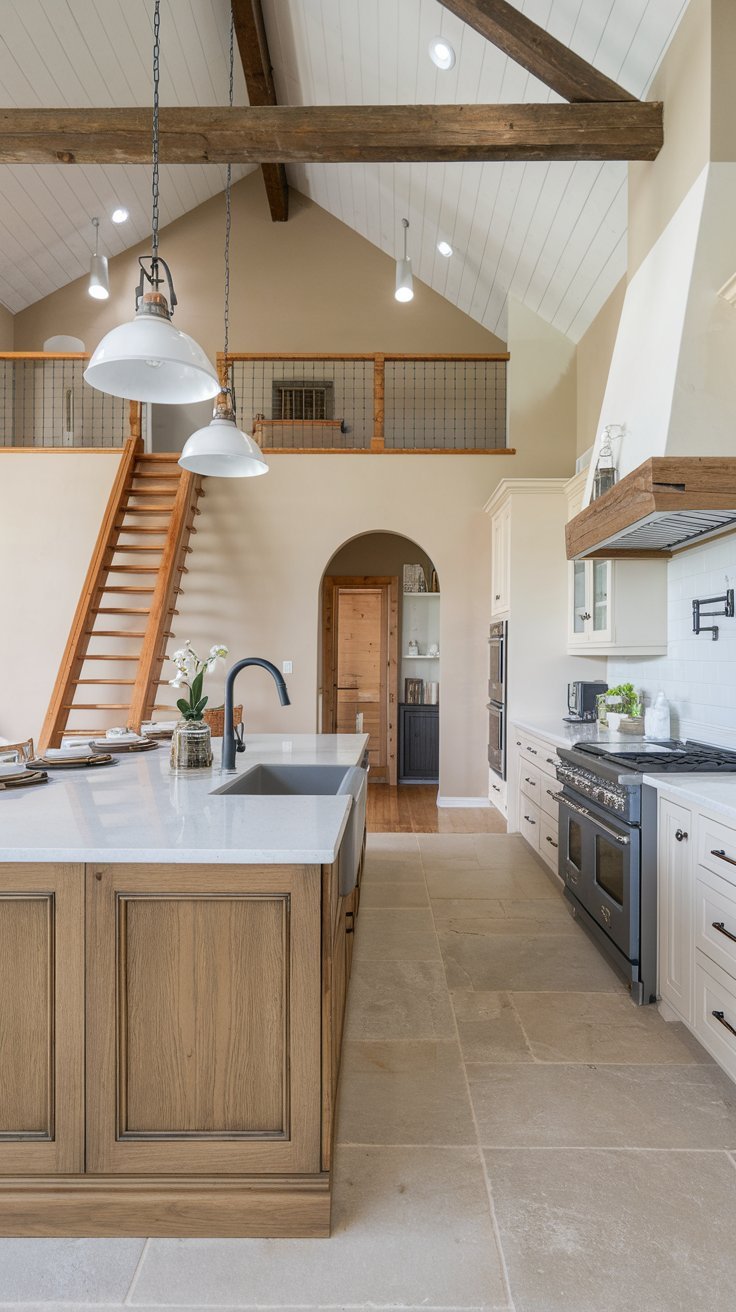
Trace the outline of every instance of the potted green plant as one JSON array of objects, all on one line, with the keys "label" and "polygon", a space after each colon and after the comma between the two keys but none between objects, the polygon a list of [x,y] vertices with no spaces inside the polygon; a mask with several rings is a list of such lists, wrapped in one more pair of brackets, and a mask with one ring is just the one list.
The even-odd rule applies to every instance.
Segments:
[{"label": "potted green plant", "polygon": [[188,639],[183,648],[176,651],[172,658],[178,673],[169,681],[171,686],[178,689],[183,686],[188,690],[188,698],[179,698],[176,703],[182,717],[176,726],[172,737],[170,763],[173,770],[205,769],[212,765],[211,728],[202,718],[209,697],[203,694],[204,676],[214,669],[218,660],[224,660],[229,650],[221,644],[212,646],[207,656],[203,658],[197,655]]},{"label": "potted green plant", "polygon": [[605,695],[607,724],[611,730],[635,734],[643,732],[643,723],[641,697],[632,683],[624,683],[609,689]]}]

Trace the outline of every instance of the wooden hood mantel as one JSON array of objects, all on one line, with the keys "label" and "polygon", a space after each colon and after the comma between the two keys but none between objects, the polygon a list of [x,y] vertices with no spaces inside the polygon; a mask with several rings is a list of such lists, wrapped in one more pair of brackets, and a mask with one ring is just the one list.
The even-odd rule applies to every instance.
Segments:
[{"label": "wooden hood mantel", "polygon": [[682,548],[699,540],[736,527],[736,458],[718,457],[662,457],[649,459],[573,518],[566,526],[567,558],[571,560],[594,557],[668,557],[674,548]]}]

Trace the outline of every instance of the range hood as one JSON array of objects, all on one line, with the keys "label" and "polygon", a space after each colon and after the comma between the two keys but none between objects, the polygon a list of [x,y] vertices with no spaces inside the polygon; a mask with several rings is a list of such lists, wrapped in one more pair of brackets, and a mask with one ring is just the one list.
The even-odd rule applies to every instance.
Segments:
[{"label": "range hood", "polygon": [[670,557],[672,551],[736,528],[736,457],[655,457],[646,461],[577,515],[566,526],[567,559],[581,559],[595,557]]}]

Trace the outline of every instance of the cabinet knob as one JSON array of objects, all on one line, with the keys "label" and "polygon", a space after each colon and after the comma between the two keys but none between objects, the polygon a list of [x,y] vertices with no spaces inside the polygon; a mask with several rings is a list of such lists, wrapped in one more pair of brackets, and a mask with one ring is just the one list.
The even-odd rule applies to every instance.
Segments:
[{"label": "cabinet knob", "polygon": [[500,594],[496,593],[494,598],[496,601],[500,600]]},{"label": "cabinet knob", "polygon": [[688,833],[680,828],[678,828],[675,833],[675,837],[678,842],[682,842],[688,839]]}]

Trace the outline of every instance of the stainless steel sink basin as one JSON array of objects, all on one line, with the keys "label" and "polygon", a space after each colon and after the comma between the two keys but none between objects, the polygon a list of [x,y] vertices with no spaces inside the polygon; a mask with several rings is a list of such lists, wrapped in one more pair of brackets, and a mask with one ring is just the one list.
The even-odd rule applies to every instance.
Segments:
[{"label": "stainless steel sink basin", "polygon": [[334,765],[267,765],[259,764],[213,790],[215,795],[258,796],[333,796],[338,794],[350,767]]}]

